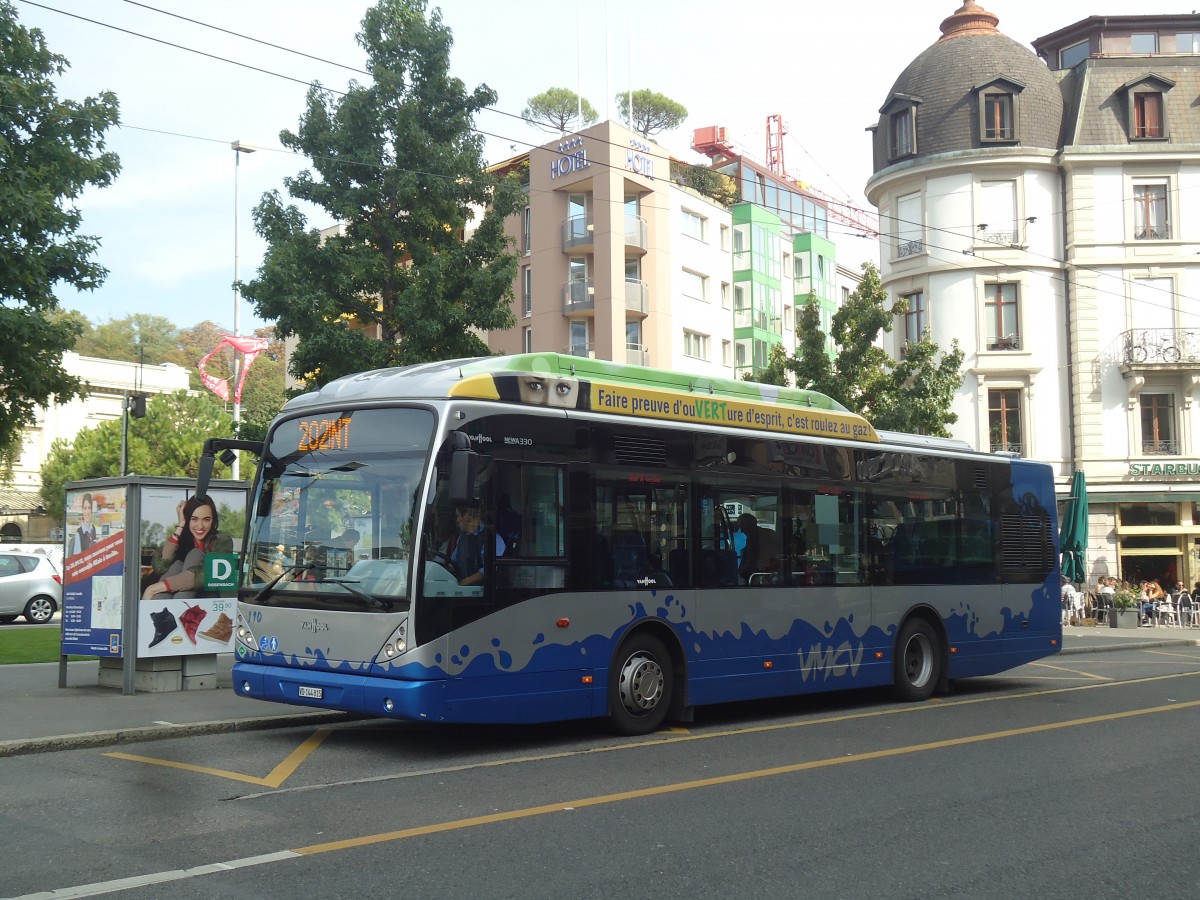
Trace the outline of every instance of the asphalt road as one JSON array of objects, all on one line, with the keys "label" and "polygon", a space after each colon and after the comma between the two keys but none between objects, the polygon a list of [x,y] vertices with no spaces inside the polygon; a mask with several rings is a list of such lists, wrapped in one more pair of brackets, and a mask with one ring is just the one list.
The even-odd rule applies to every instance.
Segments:
[{"label": "asphalt road", "polygon": [[529,728],[438,727],[366,721],[336,726],[229,734],[0,759],[0,823],[5,843],[0,895],[82,897],[110,894],[127,898],[461,897],[516,898],[835,898],[1194,897],[1200,895],[1194,784],[1200,717],[1200,646],[1061,656],[996,677],[960,682],[954,694],[921,705],[892,704],[875,691],[701,710],[694,724],[640,739],[612,738],[591,722]]}]

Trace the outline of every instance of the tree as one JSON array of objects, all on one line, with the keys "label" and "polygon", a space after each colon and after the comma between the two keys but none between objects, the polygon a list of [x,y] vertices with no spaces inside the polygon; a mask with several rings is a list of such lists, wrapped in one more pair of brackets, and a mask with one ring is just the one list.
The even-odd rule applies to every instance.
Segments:
[{"label": "tree", "polygon": [[634,131],[648,139],[656,134],[677,128],[687,116],[687,109],[681,104],[661,94],[644,89],[632,92],[632,118],[630,114],[629,92],[619,92],[615,98],[621,120]]},{"label": "tree", "polygon": [[568,123],[579,120],[582,109],[582,118],[578,127],[589,125],[596,121],[598,116],[595,110],[588,101],[567,88],[553,87],[542,93],[529,98],[525,107],[521,114],[522,118],[530,124],[543,129],[565,134]]},{"label": "tree", "polygon": [[797,324],[799,343],[797,354],[786,362],[799,387],[814,389],[833,397],[849,409],[862,414],[878,429],[942,436],[949,436],[946,427],[958,419],[949,408],[962,381],[960,370],[965,356],[955,340],[950,353],[945,353],[925,335],[905,347],[904,358],[897,363],[875,342],[881,333],[891,333],[894,318],[907,310],[903,298],[888,306],[888,296],[880,282],[878,270],[871,263],[864,263],[861,284],[831,318],[831,336],[838,352],[832,362],[826,351],[827,336],[820,329],[817,301],[810,295]]},{"label": "tree", "polygon": [[62,312],[52,290],[60,281],[85,291],[100,285],[108,272],[92,259],[99,239],[77,233],[82,216],[74,203],[87,186],[107,187],[120,170],[117,155],[104,151],[104,132],[119,121],[117,97],[108,92],[77,102],[58,99],[53,81],[69,65],[64,57],[50,52],[40,30],[20,27],[14,7],[6,0],[0,0],[0,165],[0,216],[4,237],[0,241],[0,383],[0,466],[9,467],[22,448],[23,428],[35,423],[37,409],[52,400],[61,403],[81,394],[81,383],[63,369],[62,356],[74,345],[80,323]]},{"label": "tree", "polygon": [[[482,136],[472,130],[473,115],[496,101],[496,94],[484,85],[470,92],[448,72],[451,35],[437,10],[426,16],[426,0],[382,0],[365,14],[358,40],[366,51],[373,82],[365,87],[355,82],[338,98],[314,84],[297,132],[283,131],[281,143],[310,157],[314,168],[284,182],[290,196],[324,210],[342,225],[323,234],[309,227],[298,207],[284,205],[278,192],[266,193],[254,211],[255,227],[269,245],[257,278],[242,288],[262,318],[275,321],[278,336],[299,338],[290,362],[292,374],[313,386],[359,370],[490,353],[478,332],[513,327],[512,286],[517,260],[502,225],[523,197],[515,180],[498,178],[484,171]],[[468,233],[472,211],[484,209]]]},{"label": "tree", "polygon": [[[208,395],[188,395],[185,391],[171,395],[155,395],[150,398],[145,418],[130,421],[128,445],[129,471],[141,475],[196,477],[204,441],[212,436],[230,434],[231,418],[217,399]],[[81,431],[73,441],[55,440],[40,470],[42,504],[49,510],[62,510],[65,505],[65,484],[70,481],[120,475],[123,421],[115,419]]]},{"label": "tree", "polygon": [[94,326],[89,325],[75,342],[74,350],[81,355],[103,359],[122,360],[157,365],[163,362],[179,362],[179,330],[168,318],[149,314],[132,314],[119,319],[111,319]]}]

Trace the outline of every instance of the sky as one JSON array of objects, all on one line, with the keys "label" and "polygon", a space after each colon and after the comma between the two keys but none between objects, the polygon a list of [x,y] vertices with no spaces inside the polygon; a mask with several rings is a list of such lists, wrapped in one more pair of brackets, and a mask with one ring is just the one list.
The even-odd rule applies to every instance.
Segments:
[{"label": "sky", "polygon": [[[57,292],[63,307],[80,310],[95,324],[140,313],[164,316],[181,328],[209,319],[232,331],[235,316],[234,277],[254,279],[266,246],[253,231],[251,211],[265,191],[284,191],[283,179],[309,167],[306,159],[282,148],[279,132],[297,128],[310,81],[343,91],[351,80],[366,81],[364,53],[355,41],[363,14],[373,3],[360,0],[11,0],[21,25],[42,30],[50,50],[67,58],[70,67],[57,83],[59,98],[78,100],[107,90],[117,94],[122,124],[107,133],[108,148],[120,154],[123,170],[111,187],[87,190],[78,201],[84,220],[81,232],[99,238],[98,262],[110,271],[103,286],[88,293],[64,285]],[[940,36],[939,25],[962,0],[859,0],[855,3],[815,3],[805,0],[525,0],[446,0],[430,3],[454,34],[450,71],[469,88],[485,83],[499,95],[495,108],[477,116],[476,127],[486,138],[486,161],[497,162],[552,139],[518,117],[528,98],[556,85],[587,97],[602,119],[616,116],[611,97],[631,85],[661,93],[685,105],[689,115],[679,130],[658,136],[658,141],[680,159],[703,162],[690,148],[692,129],[720,124],[748,156],[764,159],[767,116],[781,114],[785,123],[784,160],[790,176],[862,207],[871,167],[870,127],[902,69]],[[1098,9],[1093,0],[991,0],[980,5],[999,16],[999,30],[1023,45],[1093,14],[1128,15],[1143,11],[1139,3]],[[875,242],[847,233],[833,233],[839,261],[856,270],[860,262],[878,259]],[[242,300],[239,329],[244,333],[263,323]],[[310,227],[334,224],[322,210],[304,208]],[[230,146],[235,140],[258,150],[237,155]]]}]

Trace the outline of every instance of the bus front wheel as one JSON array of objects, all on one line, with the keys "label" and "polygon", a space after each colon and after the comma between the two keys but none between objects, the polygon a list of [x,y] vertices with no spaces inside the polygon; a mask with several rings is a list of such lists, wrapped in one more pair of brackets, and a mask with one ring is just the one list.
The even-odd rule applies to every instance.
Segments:
[{"label": "bus front wheel", "polygon": [[896,642],[893,691],[897,698],[904,701],[923,701],[932,695],[940,678],[941,658],[938,639],[931,625],[923,619],[915,618],[905,623]]},{"label": "bus front wheel", "polygon": [[674,674],[666,647],[659,639],[647,633],[638,633],[624,643],[613,663],[609,678],[609,708],[613,727],[619,734],[630,735],[648,734],[656,730],[664,721],[669,709],[673,688]]}]

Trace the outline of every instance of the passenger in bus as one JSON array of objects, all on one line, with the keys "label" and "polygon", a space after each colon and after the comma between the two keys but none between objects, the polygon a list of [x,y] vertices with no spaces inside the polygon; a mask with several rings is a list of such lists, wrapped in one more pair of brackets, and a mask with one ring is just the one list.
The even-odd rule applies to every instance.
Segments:
[{"label": "passenger in bus", "polygon": [[773,574],[779,570],[779,540],[776,532],[758,525],[757,518],[749,513],[743,513],[737,520],[738,529],[747,537],[739,569],[739,577],[744,584],[751,583],[752,576]]},{"label": "passenger in bus", "polygon": [[[454,507],[459,533],[451,558],[460,586],[482,584],[485,579],[485,552],[489,531],[482,521],[479,506],[461,504]],[[503,556],[507,548],[503,538],[498,533],[493,535],[496,558]]]}]

